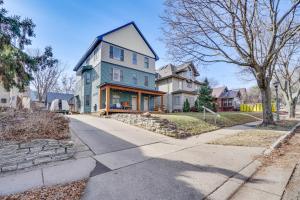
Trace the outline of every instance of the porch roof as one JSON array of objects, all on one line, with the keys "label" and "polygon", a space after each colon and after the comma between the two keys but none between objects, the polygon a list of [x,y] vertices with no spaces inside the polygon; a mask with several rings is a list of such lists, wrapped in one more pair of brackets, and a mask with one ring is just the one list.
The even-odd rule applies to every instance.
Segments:
[{"label": "porch roof", "polygon": [[123,91],[140,92],[146,94],[156,95],[157,96],[161,96],[165,94],[165,92],[160,91],[156,90],[144,89],[136,87],[122,85],[120,84],[108,83],[104,83],[97,86],[101,89],[104,89],[108,87],[112,89],[123,90]]}]

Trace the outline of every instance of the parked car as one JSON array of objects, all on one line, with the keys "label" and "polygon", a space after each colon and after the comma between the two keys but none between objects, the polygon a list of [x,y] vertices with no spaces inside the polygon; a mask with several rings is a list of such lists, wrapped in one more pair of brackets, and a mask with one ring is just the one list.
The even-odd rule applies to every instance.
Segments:
[{"label": "parked car", "polygon": [[50,107],[50,111],[54,112],[65,113],[63,114],[68,114],[70,109],[69,106],[68,102],[66,100],[56,99],[54,100],[53,100]]}]

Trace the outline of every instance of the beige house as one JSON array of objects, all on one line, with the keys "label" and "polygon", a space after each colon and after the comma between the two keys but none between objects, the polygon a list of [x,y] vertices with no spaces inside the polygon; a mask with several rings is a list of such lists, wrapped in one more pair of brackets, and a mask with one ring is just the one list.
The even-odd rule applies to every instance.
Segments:
[{"label": "beige house", "polygon": [[200,75],[200,74],[192,62],[191,62],[176,66],[169,64],[162,67],[157,70],[157,75],[156,84],[159,91],[166,92],[163,103],[167,111],[171,112],[176,111],[180,111],[182,110],[184,102],[187,98],[191,106],[194,106],[195,101],[197,97],[198,92],[202,84],[202,83],[195,79]]},{"label": "beige house", "polygon": [[30,108],[30,91],[29,86],[24,93],[20,93],[18,89],[14,87],[9,91],[8,91],[4,88],[2,84],[0,84],[0,107],[9,107],[16,108],[19,106],[23,107],[24,108]]}]

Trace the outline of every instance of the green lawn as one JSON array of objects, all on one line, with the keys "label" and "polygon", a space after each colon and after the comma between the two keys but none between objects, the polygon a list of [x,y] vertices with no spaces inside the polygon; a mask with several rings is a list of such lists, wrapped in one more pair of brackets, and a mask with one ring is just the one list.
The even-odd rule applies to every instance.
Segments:
[{"label": "green lawn", "polygon": [[173,122],[181,129],[193,135],[195,135],[214,130],[224,127],[227,127],[250,122],[257,121],[258,119],[254,117],[261,117],[261,113],[251,113],[229,112],[219,112],[221,117],[217,119],[217,124],[214,123],[214,115],[206,113],[206,120],[203,119],[203,113],[193,112],[187,113],[179,113],[159,114],[155,115]]}]

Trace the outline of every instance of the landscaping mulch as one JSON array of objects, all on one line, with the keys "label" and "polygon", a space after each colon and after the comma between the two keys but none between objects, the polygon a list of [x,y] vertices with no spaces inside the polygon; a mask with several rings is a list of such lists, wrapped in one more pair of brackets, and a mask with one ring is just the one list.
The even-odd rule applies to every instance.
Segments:
[{"label": "landscaping mulch", "polygon": [[27,191],[26,191],[22,193],[12,195],[0,197],[0,200],[80,200],[86,186],[86,180],[80,180],[82,181],[78,181],[63,185],[59,185],[50,187],[44,187]]},{"label": "landscaping mulch", "polygon": [[69,132],[69,120],[60,114],[46,111],[33,111],[21,110],[23,111],[8,110],[8,111],[0,113],[0,140],[11,141],[20,141],[24,142],[29,141],[35,139],[55,139],[59,140],[62,139],[66,139],[70,137]]}]

